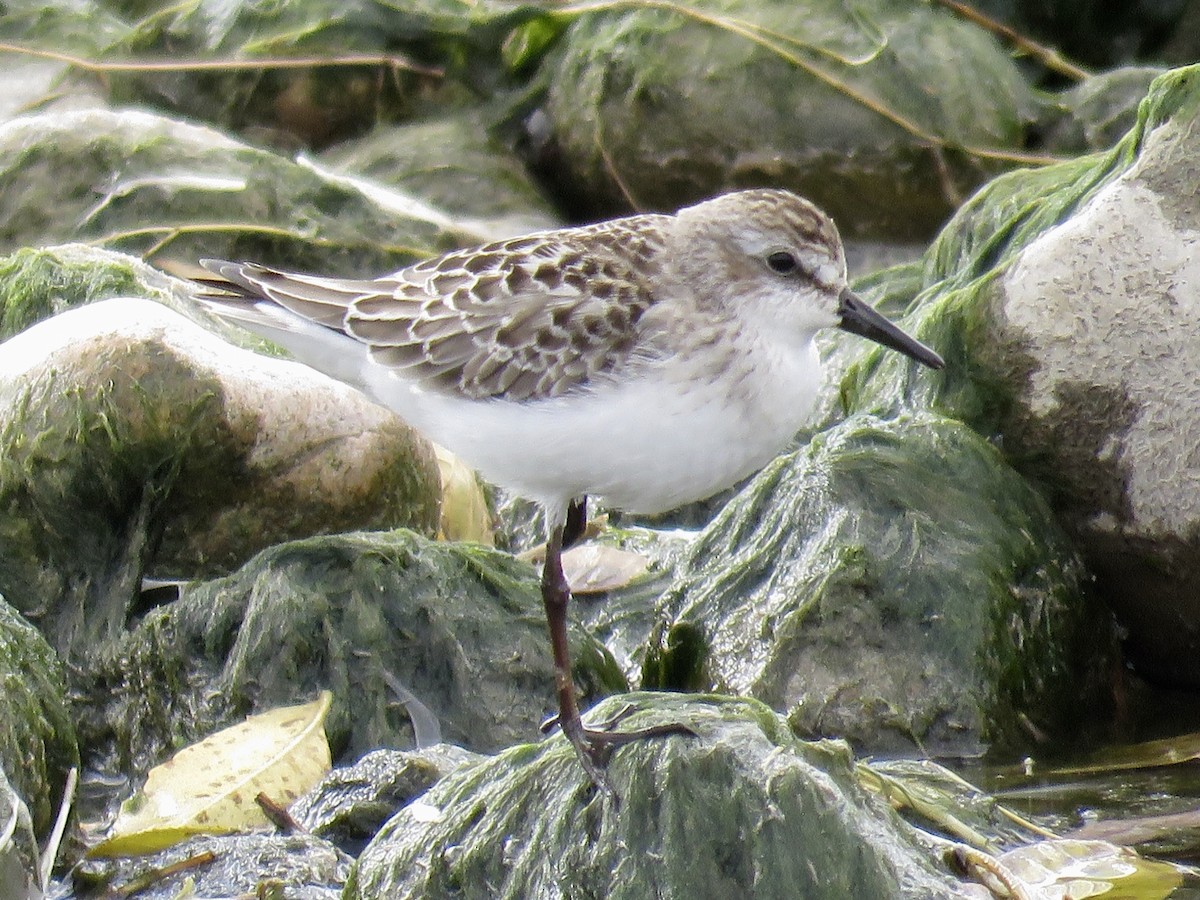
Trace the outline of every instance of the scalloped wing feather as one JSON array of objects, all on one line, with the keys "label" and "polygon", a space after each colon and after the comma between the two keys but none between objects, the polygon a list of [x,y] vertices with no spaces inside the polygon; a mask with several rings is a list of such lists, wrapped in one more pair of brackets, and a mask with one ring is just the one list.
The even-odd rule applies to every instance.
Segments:
[{"label": "scalloped wing feather", "polygon": [[632,346],[638,319],[656,301],[649,288],[661,245],[660,216],[646,216],[497,243],[474,251],[454,252],[380,280],[377,290],[352,302],[345,318],[345,332],[368,345],[375,363],[404,371],[404,376],[473,398],[538,399],[564,394],[621,361]]}]

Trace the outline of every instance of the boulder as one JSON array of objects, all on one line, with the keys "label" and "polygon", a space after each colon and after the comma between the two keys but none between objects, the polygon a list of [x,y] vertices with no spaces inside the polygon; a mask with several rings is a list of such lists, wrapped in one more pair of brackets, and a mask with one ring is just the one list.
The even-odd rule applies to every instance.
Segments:
[{"label": "boulder", "polygon": [[5,465],[0,472],[0,590],[16,608],[35,620],[62,653],[73,660],[121,634],[138,608],[143,576],[190,578],[230,571],[264,547],[292,537],[353,528],[411,526],[432,534],[437,527],[440,483],[431,448],[396,417],[349,388],[300,365],[239,350],[163,306],[147,299],[125,298],[94,303],[45,320],[5,342],[0,350],[0,437]]}]

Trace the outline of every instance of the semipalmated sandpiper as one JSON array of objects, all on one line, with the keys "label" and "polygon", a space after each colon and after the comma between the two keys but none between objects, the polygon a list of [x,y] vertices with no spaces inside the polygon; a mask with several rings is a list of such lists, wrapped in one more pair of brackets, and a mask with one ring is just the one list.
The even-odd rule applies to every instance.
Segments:
[{"label": "semipalmated sandpiper", "polygon": [[848,289],[842,244],[832,220],[809,202],[783,190],[750,190],[726,194],[668,215],[639,215],[589,226],[544,232],[442,255],[377,279],[350,280],[280,272],[258,264],[205,260],[202,264],[218,277],[203,283],[222,292],[204,295],[214,312],[288,348],[300,361],[359,388],[477,468],[486,478],[542,504],[549,536],[541,586],[556,664],[559,722],[593,780],[604,784],[601,770],[614,746],[652,735],[687,732],[683,726],[626,731],[584,727],[577,708],[566,640],[566,608],[570,593],[561,569],[561,551],[579,524],[584,496],[631,512],[656,513],[711,495],[759,469],[788,445],[814,406],[822,375],[813,336],[822,328],[837,326],[883,344],[935,369],[944,364],[937,354],[899,329]]}]

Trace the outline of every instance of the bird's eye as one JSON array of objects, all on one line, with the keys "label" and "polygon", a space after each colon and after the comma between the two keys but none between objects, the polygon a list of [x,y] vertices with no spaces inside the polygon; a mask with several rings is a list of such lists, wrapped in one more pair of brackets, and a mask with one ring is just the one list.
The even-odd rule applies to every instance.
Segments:
[{"label": "bird's eye", "polygon": [[785,251],[775,251],[766,256],[766,262],[769,268],[774,272],[778,274],[785,275],[792,273],[797,269],[798,265],[796,258],[789,252]]}]

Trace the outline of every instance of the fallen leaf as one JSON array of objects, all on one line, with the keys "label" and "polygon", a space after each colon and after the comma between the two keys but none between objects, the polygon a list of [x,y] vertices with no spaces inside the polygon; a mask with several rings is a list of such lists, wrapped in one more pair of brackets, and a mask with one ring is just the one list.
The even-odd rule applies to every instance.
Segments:
[{"label": "fallen leaf", "polygon": [[434,448],[442,484],[442,504],[438,538],[450,541],[470,541],[490,546],[495,544],[491,515],[485,495],[475,472],[460,459],[449,451],[435,444]]},{"label": "fallen leaf", "polygon": [[1186,869],[1170,863],[1145,858],[1128,849],[1104,842],[1067,839],[1052,839],[1034,843],[999,855],[996,859],[1031,897],[1076,900],[1102,896],[1109,900],[1165,900],[1183,880]]},{"label": "fallen leaf", "polygon": [[89,851],[89,856],[127,856],[156,852],[196,833],[217,834],[235,832],[270,825],[254,798],[261,792],[284,807],[313,786],[331,767],[330,753],[323,726],[333,696],[326,690],[312,703],[271,710],[251,717],[183,749],[149,772],[144,788],[123,804],[108,838]]},{"label": "fallen leaf", "polygon": [[602,593],[622,588],[646,571],[649,566],[649,560],[641,554],[598,543],[587,543],[574,546],[563,552],[562,557],[563,572],[573,595],[580,595]]}]

